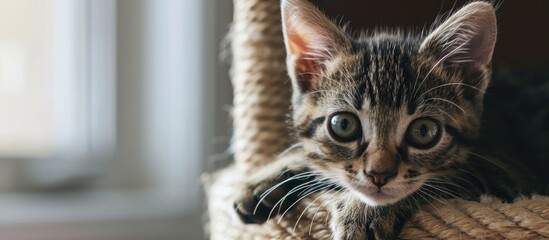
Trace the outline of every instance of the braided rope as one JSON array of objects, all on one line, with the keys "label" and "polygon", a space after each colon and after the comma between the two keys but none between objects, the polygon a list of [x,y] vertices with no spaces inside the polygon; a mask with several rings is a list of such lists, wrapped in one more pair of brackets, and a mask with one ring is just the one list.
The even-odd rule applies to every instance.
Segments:
[{"label": "braided rope", "polygon": [[[331,239],[331,233],[327,223],[330,217],[328,210],[330,195],[314,195],[305,199],[279,221],[278,217],[262,225],[244,225],[236,217],[232,208],[233,194],[243,182],[246,174],[271,161],[293,141],[288,134],[285,119],[289,111],[291,93],[285,68],[285,54],[281,32],[279,0],[233,0],[235,9],[232,37],[233,60],[232,81],[234,88],[234,133],[235,167],[223,170],[214,176],[203,175],[207,193],[210,221],[207,226],[211,239]],[[399,238],[409,239],[549,239],[549,197],[535,196],[529,199],[520,199],[513,203],[503,203],[493,198],[484,197],[480,203],[462,200],[451,200],[435,203],[422,209],[406,224]]]}]

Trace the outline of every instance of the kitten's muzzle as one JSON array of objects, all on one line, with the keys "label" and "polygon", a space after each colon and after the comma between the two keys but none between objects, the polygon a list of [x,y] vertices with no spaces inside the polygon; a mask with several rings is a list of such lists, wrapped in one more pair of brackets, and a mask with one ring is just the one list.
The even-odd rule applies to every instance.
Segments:
[{"label": "kitten's muzzle", "polygon": [[365,175],[369,177],[371,179],[373,184],[374,184],[379,188],[380,188],[386,184],[389,180],[397,175],[397,172],[395,171],[379,172],[372,170],[366,170],[365,173]]},{"label": "kitten's muzzle", "polygon": [[364,171],[364,175],[370,179],[374,185],[375,185],[379,188],[387,184],[389,180],[397,175],[399,163],[398,159],[399,159],[398,153],[395,151],[391,151],[385,148],[378,148],[370,150],[369,156],[366,161]]}]

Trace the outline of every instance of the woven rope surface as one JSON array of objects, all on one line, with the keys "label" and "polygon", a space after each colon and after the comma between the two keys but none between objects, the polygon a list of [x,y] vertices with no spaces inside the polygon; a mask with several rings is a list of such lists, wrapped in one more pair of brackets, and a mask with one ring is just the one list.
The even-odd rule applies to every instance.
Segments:
[{"label": "woven rope surface", "polygon": [[291,139],[288,134],[286,119],[289,113],[291,90],[285,67],[285,53],[282,33],[279,1],[267,0],[234,0],[234,18],[232,32],[233,63],[232,68],[232,82],[234,89],[234,106],[233,111],[234,125],[233,144],[237,167],[242,170],[248,171],[271,161],[283,150],[289,146]]},{"label": "woven rope surface", "polygon": [[[233,57],[232,80],[234,88],[234,131],[233,140],[236,166],[222,171],[214,176],[205,175],[205,185],[208,198],[209,222],[207,226],[211,239],[330,239],[331,233],[326,223],[329,217],[327,208],[329,195],[315,195],[305,199],[279,221],[275,218],[262,225],[243,225],[234,214],[232,207],[232,196],[239,188],[247,174],[271,161],[293,141],[288,134],[286,119],[290,107],[291,90],[285,67],[285,54],[281,30],[279,0],[234,0],[235,11],[232,32],[232,43]],[[480,203],[461,200],[450,200],[446,202],[436,202],[423,208],[406,225],[400,237],[406,239],[549,239],[549,197],[536,196],[530,199],[523,199],[511,204],[505,203],[486,197]]]}]

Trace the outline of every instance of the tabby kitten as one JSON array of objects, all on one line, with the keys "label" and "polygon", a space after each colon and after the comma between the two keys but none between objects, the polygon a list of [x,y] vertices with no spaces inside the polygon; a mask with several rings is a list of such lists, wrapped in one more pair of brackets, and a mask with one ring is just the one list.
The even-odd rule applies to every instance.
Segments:
[{"label": "tabby kitten", "polygon": [[285,211],[304,194],[330,189],[339,193],[333,205],[331,223],[334,239],[396,239],[405,221],[421,206],[437,199],[454,198],[476,199],[484,193],[511,199],[515,196],[514,185],[521,176],[507,171],[506,167],[471,152],[478,135],[484,95],[491,78],[491,60],[497,34],[495,10],[491,4],[484,2],[472,2],[453,14],[431,31],[417,35],[405,34],[398,32],[376,32],[368,36],[354,36],[338,27],[306,0],[282,0],[282,24],[287,53],[287,65],[293,88],[293,126],[300,142],[283,157],[251,177],[237,197],[235,209],[245,223],[263,223],[272,214]]}]

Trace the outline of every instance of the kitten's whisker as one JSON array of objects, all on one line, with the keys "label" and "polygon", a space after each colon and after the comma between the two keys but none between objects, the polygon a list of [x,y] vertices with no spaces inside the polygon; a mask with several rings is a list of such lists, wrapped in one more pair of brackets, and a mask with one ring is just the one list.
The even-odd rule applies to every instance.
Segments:
[{"label": "kitten's whisker", "polygon": [[282,205],[287,197],[296,192],[302,190],[300,194],[304,191],[309,191],[307,190],[315,189],[315,184],[317,187],[320,182],[320,187],[324,186],[321,184],[329,185],[328,182],[324,182],[329,178],[325,177],[323,178],[303,183],[293,188],[280,199],[274,205],[269,213],[268,218],[269,220],[277,204],[279,207],[279,211],[280,211],[282,207]]},{"label": "kitten's whisker", "polygon": [[444,184],[452,186],[457,187],[463,190],[468,191],[468,189],[463,186],[460,185],[453,182],[449,180],[443,179],[430,179],[425,182],[427,183],[433,183]]},{"label": "kitten's whisker", "polygon": [[[463,168],[454,168],[456,169],[439,172],[442,174],[429,174],[426,179],[423,180],[428,181],[429,181],[433,179],[438,179],[442,181],[447,181],[448,184],[451,185],[450,183],[455,184],[456,187],[457,186],[461,186],[462,189],[469,191],[470,190],[454,182],[456,181],[454,180],[460,180],[467,183],[470,186],[475,186],[472,182],[467,179],[461,177],[457,174],[455,173],[456,171],[460,172],[464,172],[470,175],[475,178],[481,182],[483,182],[482,179],[478,178],[479,177],[475,174]],[[454,179],[449,179],[449,178],[453,178]],[[428,174],[423,174],[426,175]]]},{"label": "kitten's whisker", "polygon": [[421,205],[417,199],[416,199],[414,194],[410,195],[410,197],[414,202],[418,210],[419,209],[421,208]]},{"label": "kitten's whisker", "polygon": [[[349,198],[351,197],[351,194],[349,190],[347,190],[343,192],[342,195],[345,194],[347,197],[347,202],[351,201],[350,200]],[[327,225],[328,218],[330,217],[330,214],[327,214],[324,221],[324,224]]]},{"label": "kitten's whisker", "polygon": [[303,97],[314,94],[319,93],[326,92],[330,92],[338,94],[340,92],[333,90],[315,90],[317,91],[313,91],[303,94],[302,97]]},{"label": "kitten's whisker", "polygon": [[460,194],[460,193],[453,189],[445,187],[444,185],[452,185],[451,182],[448,182],[444,183],[438,183],[440,184],[434,183],[430,184],[426,184],[426,187],[431,188],[435,191],[441,192],[446,194],[450,196],[448,197],[455,198],[459,198]]},{"label": "kitten's whisker", "polygon": [[458,59],[457,58],[452,61],[454,63],[461,63],[459,64],[468,63],[474,62],[473,60],[469,59],[464,59],[466,58],[460,59],[462,58]]},{"label": "kitten's whisker", "polygon": [[[482,183],[484,182],[483,179],[484,178],[481,178],[474,173],[465,169],[461,169],[463,168],[459,169],[458,170],[468,174],[478,180]],[[474,184],[468,180],[457,175],[452,176],[452,178],[455,178],[461,180],[471,185],[469,186],[473,186],[476,184]]]},{"label": "kitten's whisker", "polygon": [[299,179],[306,178],[314,177],[319,175],[319,173],[309,173],[305,175],[296,175],[289,178],[273,186],[260,195],[261,198],[263,198],[269,194],[277,188],[286,183],[290,181]]},{"label": "kitten's whisker", "polygon": [[[300,220],[309,207],[310,207],[319,199],[332,191],[333,190],[329,190],[323,193],[319,196],[315,198],[312,202],[308,204],[299,216],[293,228],[292,233],[294,233],[297,226]],[[326,186],[327,189],[330,186]]]},{"label": "kitten's whisker", "polygon": [[433,97],[434,98],[430,98],[423,101],[427,102],[425,101],[436,100],[443,101],[450,104],[454,106],[463,112],[463,114],[467,115],[466,111],[461,107],[457,104],[449,100],[443,98],[439,98]]},{"label": "kitten's whisker", "polygon": [[319,77],[327,79],[335,82],[339,82],[338,80],[331,78],[322,74],[318,73],[308,72],[310,73],[301,73],[297,74],[297,76],[308,75],[316,76]]},{"label": "kitten's whisker", "polygon": [[286,213],[294,206],[300,201],[309,195],[315,192],[320,191],[326,188],[325,186],[324,188],[320,188],[312,192],[307,195],[305,195],[301,197],[295,201],[283,212],[278,221],[279,224],[280,222],[283,218]]},{"label": "kitten's whisker", "polygon": [[426,182],[430,182],[445,183],[451,185],[458,186],[462,186],[453,182],[449,177],[453,177],[451,176],[437,175],[439,176],[435,176],[425,179]]},{"label": "kitten's whisker", "polygon": [[481,93],[485,94],[487,92],[484,90],[469,84],[456,82],[457,83],[448,83],[439,85],[423,92],[420,96],[420,98],[429,92],[430,92],[439,88],[451,86],[463,86],[471,88],[480,92]]},{"label": "kitten's whisker", "polygon": [[[424,188],[420,188],[416,191],[418,191],[418,196],[422,197],[425,201],[426,202],[432,206],[434,210],[438,211],[438,207],[434,205],[430,199],[432,200],[436,200],[438,198],[436,198],[428,192],[426,192]],[[427,195],[428,199],[424,196],[422,195]]]},{"label": "kitten's whisker", "polygon": [[285,150],[276,157],[279,158],[286,156],[289,153],[296,149],[301,148],[303,147],[304,143],[300,142],[298,143],[296,143],[292,145]]},{"label": "kitten's whisker", "polygon": [[336,189],[332,189],[328,191],[332,193],[331,194],[329,198],[324,199],[324,201],[318,206],[313,215],[313,218],[312,218],[309,230],[309,235],[311,235],[312,229],[313,224],[316,216],[318,212],[326,202],[330,200],[332,197],[340,191],[334,190]]},{"label": "kitten's whisker", "polygon": [[[313,170],[309,171],[307,171],[296,174],[292,176],[285,180],[286,181],[294,180],[299,179],[312,177],[321,175],[322,172]],[[286,173],[293,170],[292,169],[288,169],[284,171],[283,171],[279,174],[276,176],[280,177],[285,173]],[[274,189],[274,186],[273,187]],[[263,194],[262,195],[263,197]]]},{"label": "kitten's whisker", "polygon": [[[260,195],[260,199],[256,205],[253,212],[253,215],[255,215],[259,206],[268,195],[277,188],[286,183],[290,181],[302,178],[307,178],[320,175],[319,174],[319,173],[314,172],[310,171],[312,172],[306,172],[298,174],[295,175],[277,184],[270,188]],[[313,181],[315,180],[310,180]],[[307,182],[308,183],[311,181]]]},{"label": "kitten's whisker", "polygon": [[[320,175],[322,172],[314,170],[310,170],[308,171],[302,172],[291,176],[291,178],[296,179],[302,178],[305,177],[312,177],[307,175],[315,174]],[[292,170],[293,169],[289,168],[285,170],[280,172],[276,177],[278,178],[285,174],[286,173],[292,171]],[[306,175],[308,176],[305,176]]]},{"label": "kitten's whisker", "polygon": [[475,153],[471,151],[469,151],[469,155],[470,154],[488,162],[500,168],[506,172],[510,172],[510,171],[507,166],[500,162],[494,159],[495,160],[490,159],[479,154]]},{"label": "kitten's whisker", "polygon": [[437,107],[438,110],[442,113],[447,115],[453,122],[457,127],[459,124],[459,123],[456,118],[455,118],[450,114],[448,112],[441,109]]},{"label": "kitten's whisker", "polygon": [[[426,188],[422,189],[424,190],[426,194],[429,193],[433,194],[435,196],[431,196],[433,197],[433,200],[435,200],[442,204],[446,206],[451,207],[450,202],[448,202],[448,198],[442,197],[436,192],[434,191],[442,191],[435,188],[432,189],[434,190],[430,190]],[[451,198],[460,198],[452,194],[446,193],[449,194]],[[437,210],[438,212],[438,209]]]},{"label": "kitten's whisker", "polygon": [[[309,187],[314,184],[315,184],[316,180],[314,180],[312,181],[306,182],[299,185],[293,188],[275,203],[272,207],[270,211],[267,219],[269,220],[271,217],[273,212],[277,207],[278,205],[278,210],[280,211],[285,200],[288,196],[300,190],[305,189]],[[278,214],[280,213],[279,211]]]},{"label": "kitten's whisker", "polygon": [[[317,182],[305,187],[304,189],[301,189],[300,188],[301,192],[297,194],[297,197],[302,196],[318,187],[319,186],[327,185],[331,184],[327,181],[325,181],[329,179],[327,177],[323,178],[315,181]],[[296,192],[297,192],[297,190],[295,191],[292,189],[285,197]]]},{"label": "kitten's whisker", "polygon": [[[456,194],[458,194],[453,192],[449,189],[447,189],[441,186],[438,186],[430,184],[425,184],[423,185],[427,188],[432,188],[434,191],[431,193],[434,193],[439,194],[439,198],[440,196],[440,194],[436,192],[435,191],[437,191],[441,192],[448,195],[453,198],[458,197]],[[427,190],[429,189],[424,189]]]},{"label": "kitten's whisker", "polygon": [[[301,195],[307,195],[309,192],[311,188],[314,188],[315,187],[315,185],[318,186],[318,185],[323,185],[323,184],[330,184],[330,185],[334,183],[331,183],[327,181],[326,180],[328,180],[328,178],[325,178],[321,180],[318,180],[319,182],[308,188],[307,190],[305,190],[298,194],[298,196],[301,196]],[[325,181],[324,179],[326,179]]]},{"label": "kitten's whisker", "polygon": [[[443,187],[443,185],[448,185],[452,186],[453,185],[447,182],[439,182],[433,181],[431,182],[426,183],[423,185],[427,188],[431,188],[446,194],[450,195],[450,197],[458,197],[456,196],[460,194],[458,192],[453,190],[450,188]],[[460,189],[467,191],[467,189],[463,188],[464,187],[459,186]]]},{"label": "kitten's whisker", "polygon": [[320,179],[317,180],[317,179],[303,183],[293,188],[282,198],[284,198],[298,191],[303,190],[302,192],[316,185],[320,184],[321,185],[326,183],[321,181],[327,180],[327,178],[325,177]]}]

